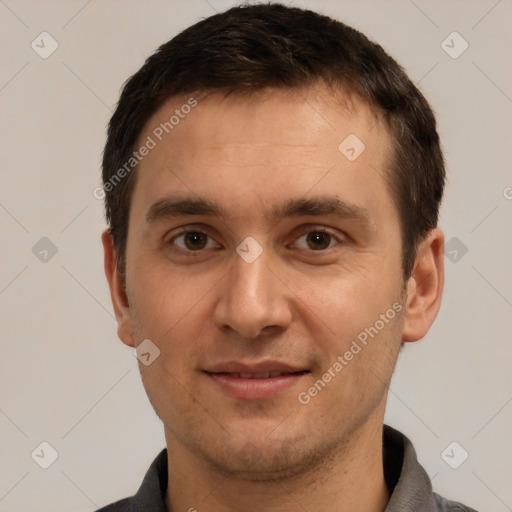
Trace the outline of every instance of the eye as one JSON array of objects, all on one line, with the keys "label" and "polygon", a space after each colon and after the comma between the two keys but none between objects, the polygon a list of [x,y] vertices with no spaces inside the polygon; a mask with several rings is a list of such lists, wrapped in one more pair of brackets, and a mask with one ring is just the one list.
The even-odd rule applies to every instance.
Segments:
[{"label": "eye", "polygon": [[189,230],[180,233],[169,240],[168,244],[175,245],[184,250],[189,251],[200,251],[204,249],[211,249],[217,247],[218,245],[209,235],[201,231],[195,230]]},{"label": "eye", "polygon": [[339,244],[339,240],[332,234],[324,230],[317,229],[310,231],[303,235],[298,238],[294,245],[301,249],[309,249],[315,251],[321,251],[332,247]]}]

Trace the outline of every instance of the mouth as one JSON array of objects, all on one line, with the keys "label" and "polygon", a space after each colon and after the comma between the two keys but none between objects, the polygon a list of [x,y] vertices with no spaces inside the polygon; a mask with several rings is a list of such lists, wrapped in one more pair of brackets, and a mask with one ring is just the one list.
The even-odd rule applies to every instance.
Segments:
[{"label": "mouth", "polygon": [[267,372],[254,373],[220,372],[205,372],[211,375],[216,375],[225,376],[236,379],[265,379],[274,378],[282,376],[301,375],[310,372],[306,370],[302,370],[304,371],[290,372],[273,371]]},{"label": "mouth", "polygon": [[237,363],[229,363],[217,366],[204,371],[209,380],[223,393],[240,400],[259,400],[271,398],[293,387],[311,371],[272,362],[255,365],[244,365]]}]

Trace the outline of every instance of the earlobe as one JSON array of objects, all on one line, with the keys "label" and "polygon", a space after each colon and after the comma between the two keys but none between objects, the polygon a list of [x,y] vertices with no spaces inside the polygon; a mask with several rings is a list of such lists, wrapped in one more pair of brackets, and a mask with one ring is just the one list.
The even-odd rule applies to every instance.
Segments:
[{"label": "earlobe", "polygon": [[112,302],[118,326],[117,332],[120,339],[128,346],[134,347],[135,345],[130,308],[120,273],[117,266],[117,261],[115,249],[112,236],[107,228],[102,234],[102,242],[104,250],[104,268],[106,277],[109,285]]},{"label": "earlobe", "polygon": [[412,273],[407,283],[407,295],[405,303],[404,324],[402,332],[402,340],[408,342],[420,340],[425,336],[436,318],[441,302],[444,280],[444,235],[438,227],[428,233],[418,246],[417,255]]}]

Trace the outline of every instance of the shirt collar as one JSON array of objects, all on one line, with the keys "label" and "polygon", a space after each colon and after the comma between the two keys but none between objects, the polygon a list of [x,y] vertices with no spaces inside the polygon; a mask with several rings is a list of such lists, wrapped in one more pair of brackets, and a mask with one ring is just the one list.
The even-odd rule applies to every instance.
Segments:
[{"label": "shirt collar", "polygon": [[390,490],[391,495],[385,512],[434,512],[438,510],[432,490],[430,478],[418,461],[416,453],[410,440],[404,435],[391,427],[385,425],[383,435],[384,470],[387,485]]}]

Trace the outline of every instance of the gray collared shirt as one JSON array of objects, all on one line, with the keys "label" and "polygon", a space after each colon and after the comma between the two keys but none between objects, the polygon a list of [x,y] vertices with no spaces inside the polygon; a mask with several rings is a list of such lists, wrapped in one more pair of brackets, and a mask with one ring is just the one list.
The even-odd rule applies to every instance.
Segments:
[{"label": "gray collared shirt", "polygon": [[[416,453],[410,440],[397,430],[385,425],[383,436],[384,470],[386,482],[391,494],[390,500],[384,512],[476,512],[475,510],[460,503],[447,500],[433,492],[429,477],[417,459]],[[147,472],[138,492],[132,498],[127,498],[102,508],[96,512],[167,512],[165,504],[165,496],[168,480],[167,452],[165,448],[156,458]]]}]

